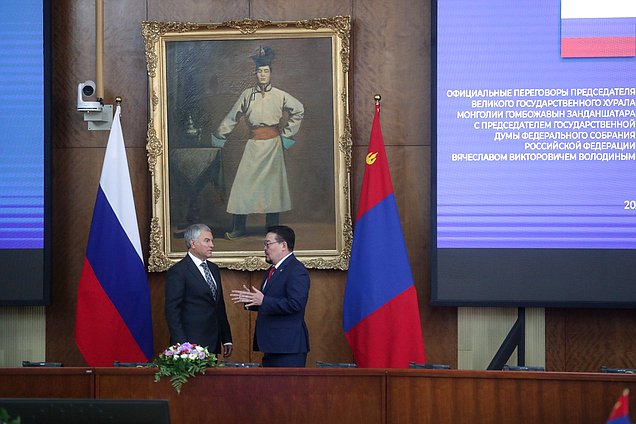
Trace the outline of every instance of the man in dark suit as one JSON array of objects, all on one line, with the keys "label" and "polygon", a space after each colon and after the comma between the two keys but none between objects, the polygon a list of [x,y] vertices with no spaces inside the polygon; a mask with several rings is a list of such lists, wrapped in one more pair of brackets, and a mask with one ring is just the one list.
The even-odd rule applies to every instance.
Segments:
[{"label": "man in dark suit", "polygon": [[262,363],[263,367],[305,367],[309,344],[308,330],[304,318],[310,285],[309,273],[305,267],[293,254],[295,239],[294,231],[286,226],[273,226],[268,228],[264,246],[266,261],[272,265],[261,285],[261,289],[243,287],[243,290],[233,290],[230,296],[235,303],[244,303],[249,310],[258,310],[254,339],[254,350],[264,352]]},{"label": "man in dark suit", "polygon": [[213,236],[210,228],[203,224],[194,224],[185,229],[184,238],[188,252],[184,258],[168,270],[165,291],[165,312],[170,334],[170,344],[189,342],[208,347],[209,351],[217,354],[222,353],[224,357],[229,357],[232,352],[232,338],[224,301],[220,272],[216,264],[206,260],[212,256],[213,248]]}]

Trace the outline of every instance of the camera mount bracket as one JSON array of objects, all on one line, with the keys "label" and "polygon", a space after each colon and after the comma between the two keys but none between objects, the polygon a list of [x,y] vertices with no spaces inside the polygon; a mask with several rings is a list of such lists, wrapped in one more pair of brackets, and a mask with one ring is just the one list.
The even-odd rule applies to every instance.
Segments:
[{"label": "camera mount bracket", "polygon": [[88,123],[88,129],[92,131],[97,130],[110,130],[111,128],[113,117],[113,105],[103,105],[102,110],[98,111],[92,111],[84,112],[84,121]]}]

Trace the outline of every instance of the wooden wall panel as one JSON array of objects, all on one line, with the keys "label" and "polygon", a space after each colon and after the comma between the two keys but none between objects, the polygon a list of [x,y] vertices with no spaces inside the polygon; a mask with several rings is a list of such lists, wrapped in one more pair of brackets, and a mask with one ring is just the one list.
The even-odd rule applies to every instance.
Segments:
[{"label": "wooden wall panel", "polygon": [[548,369],[556,369],[566,371],[598,371],[602,365],[613,368],[636,368],[636,340],[633,336],[633,329],[636,324],[636,310],[625,309],[619,310],[603,309],[597,310],[575,309],[559,311],[552,311],[546,315],[546,335],[550,337],[546,342],[547,348],[546,360]]},{"label": "wooden wall panel", "polygon": [[343,313],[342,302],[347,274],[338,271],[322,270],[310,270],[311,285],[306,317],[310,336],[311,350],[307,362],[309,366],[314,366],[316,361],[331,362],[353,362],[353,357],[343,332]]},{"label": "wooden wall panel", "polygon": [[295,1],[292,8],[288,0],[252,0],[250,10],[251,14],[250,18],[257,19],[263,19],[275,21],[281,21],[286,20],[293,21],[316,18],[339,16],[352,16],[352,1],[328,0],[323,1],[303,0]]},{"label": "wooden wall panel", "polygon": [[154,0],[146,0],[148,11],[148,16],[147,20],[152,21],[200,22],[211,23],[217,23],[229,20],[238,20],[249,17],[250,5],[250,0],[227,1],[223,0],[190,0],[176,1]]},{"label": "wooden wall panel", "polygon": [[[146,18],[145,0],[123,0],[115,2],[104,2],[104,99],[106,104],[115,104],[114,100],[118,96],[122,97],[122,129],[127,147],[137,147],[145,150],[148,115],[148,99],[146,63],[143,38],[141,34],[141,22]],[[132,175],[134,187],[136,180],[147,186],[148,168],[142,161],[137,168],[142,172],[137,175]],[[139,207],[143,207],[147,201],[139,202]],[[143,201],[146,197],[136,197]],[[149,221],[140,221],[144,223]]]},{"label": "wooden wall panel", "polygon": [[96,384],[96,397],[107,399],[169,399],[171,419],[174,424],[197,422],[243,423],[248,422],[271,423],[370,423],[385,424],[385,374],[377,370],[373,371],[356,370],[354,374],[340,370],[321,370],[221,369],[208,370],[204,376],[198,376],[185,384],[179,396],[165,377],[158,383],[153,382],[152,370],[137,370],[97,369],[95,374]]},{"label": "wooden wall panel", "polygon": [[148,279],[150,288],[153,331],[154,350],[158,353],[169,346],[169,333],[165,317],[165,310],[164,306],[165,298],[165,273],[148,273]]},{"label": "wooden wall panel", "polygon": [[411,370],[389,372],[387,384],[387,413],[392,424],[409,423],[455,423],[459,422],[482,423],[557,423],[561,422],[592,423],[604,422],[624,387],[633,390],[633,377],[622,375],[580,374],[484,371],[428,371],[420,374]]},{"label": "wooden wall panel", "polygon": [[407,0],[399,0],[392,2],[377,0],[355,2],[354,15],[354,66],[353,71],[354,99],[353,107],[354,117],[354,136],[356,145],[367,144],[370,127],[370,117],[373,112],[373,96],[377,93],[382,95],[383,115],[383,131],[386,143],[390,145],[430,145],[430,54],[429,23],[430,3]]},{"label": "wooden wall panel", "polygon": [[72,398],[76,399],[89,398],[94,398],[94,377],[90,369],[80,368],[55,367],[49,368],[29,368],[0,368],[0,398]]},{"label": "wooden wall panel", "polygon": [[565,347],[565,311],[561,309],[545,309],[545,334],[546,356],[546,361],[545,366],[546,370],[565,370],[567,353]]}]

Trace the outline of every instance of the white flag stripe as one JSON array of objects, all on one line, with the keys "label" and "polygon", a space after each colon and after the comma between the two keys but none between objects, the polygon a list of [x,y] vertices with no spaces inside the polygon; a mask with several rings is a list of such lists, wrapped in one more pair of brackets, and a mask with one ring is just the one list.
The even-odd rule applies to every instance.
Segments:
[{"label": "white flag stripe", "polygon": [[103,164],[100,185],[106,197],[121,225],[135,249],[142,263],[143,259],[140,238],[128,165],[120,119],[120,106],[118,105],[114,115]]},{"label": "white flag stripe", "polygon": [[570,18],[615,18],[636,17],[636,0],[605,0],[601,1],[597,0],[561,0],[561,18],[567,19]]}]

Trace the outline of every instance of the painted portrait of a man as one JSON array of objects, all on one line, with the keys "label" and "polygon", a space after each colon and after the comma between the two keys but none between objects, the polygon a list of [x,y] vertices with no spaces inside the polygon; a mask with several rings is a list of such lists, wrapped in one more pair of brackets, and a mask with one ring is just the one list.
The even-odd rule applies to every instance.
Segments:
[{"label": "painted portrait of a man", "polygon": [[165,210],[159,215],[165,236],[166,255],[171,259],[182,256],[183,232],[192,223],[204,223],[213,229],[220,265],[262,254],[262,240],[268,226],[289,225],[295,229],[298,241],[297,252],[302,261],[304,249],[319,258],[342,255],[344,222],[348,216],[349,205],[346,163],[342,143],[346,108],[346,76],[341,65],[340,35],[331,33],[318,36],[307,30],[290,29],[293,35],[215,36],[213,31],[201,36],[183,31],[168,37],[162,45],[164,81],[150,80],[162,96],[155,113],[163,163],[155,168],[165,176],[157,186],[164,189],[156,192],[162,200],[154,203]]},{"label": "painted portrait of a man", "polygon": [[303,104],[288,93],[272,85],[272,62],[276,53],[268,46],[260,46],[251,58],[255,65],[256,84],[244,91],[212,136],[214,147],[223,147],[227,137],[239,123],[240,119],[245,119],[250,132],[248,140],[229,194],[227,212],[232,214],[232,230],[225,233],[225,239],[232,240],[247,236],[246,222],[248,215],[257,213],[266,215],[265,228],[279,224],[281,213],[292,209],[285,163],[284,150],[292,147],[295,143],[293,138],[299,130],[304,114]]}]

